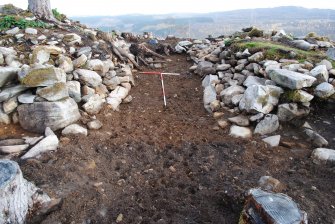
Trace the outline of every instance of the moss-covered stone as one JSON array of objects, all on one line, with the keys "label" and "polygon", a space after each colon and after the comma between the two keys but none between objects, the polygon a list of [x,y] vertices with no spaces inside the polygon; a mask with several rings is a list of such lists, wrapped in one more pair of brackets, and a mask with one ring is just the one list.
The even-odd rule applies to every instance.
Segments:
[{"label": "moss-covered stone", "polygon": [[262,30],[255,28],[253,28],[249,33],[248,31],[248,36],[251,37],[263,37],[264,33]]}]

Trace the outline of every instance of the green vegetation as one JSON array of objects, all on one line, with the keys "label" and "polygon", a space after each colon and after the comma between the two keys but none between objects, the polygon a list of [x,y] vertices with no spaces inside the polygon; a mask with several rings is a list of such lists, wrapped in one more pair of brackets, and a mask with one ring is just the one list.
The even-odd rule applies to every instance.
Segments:
[{"label": "green vegetation", "polygon": [[15,27],[19,27],[20,29],[24,29],[28,27],[37,27],[46,28],[47,26],[47,24],[41,21],[35,20],[37,21],[32,21],[24,19],[19,17],[11,16],[5,16],[1,18],[0,19],[0,30],[4,30],[9,29]]},{"label": "green vegetation", "polygon": [[304,62],[305,60],[309,60],[312,62],[319,62],[321,58],[322,59],[326,58],[326,56],[323,52],[319,51],[306,51],[295,48],[285,45],[268,41],[253,41],[249,42],[236,42],[233,44],[233,48],[237,50],[243,50],[248,49],[252,53],[260,51],[263,51],[264,54],[267,59],[274,60],[278,60],[284,58],[288,58],[290,53],[291,52],[295,52],[296,54],[295,60],[296,59],[300,61],[300,62]]},{"label": "green vegetation", "polygon": [[57,8],[53,9],[52,8],[52,12],[55,18],[60,21],[64,21],[66,18],[67,17],[63,14],[59,12],[58,12]]}]

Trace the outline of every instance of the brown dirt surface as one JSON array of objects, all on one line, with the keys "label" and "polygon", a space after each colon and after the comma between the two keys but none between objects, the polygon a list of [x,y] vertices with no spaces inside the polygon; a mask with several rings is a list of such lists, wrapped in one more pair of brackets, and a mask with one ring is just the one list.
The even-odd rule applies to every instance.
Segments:
[{"label": "brown dirt surface", "polygon": [[[88,137],[61,138],[61,144],[57,152],[45,154],[40,160],[29,160],[20,164],[25,177],[39,186],[52,197],[64,199],[62,207],[48,216],[42,223],[187,223],[237,223],[243,206],[245,191],[256,186],[259,178],[264,175],[270,175],[280,180],[286,187],[283,192],[291,197],[308,213],[309,223],[335,223],[335,212],[335,171],[334,167],[315,165],[311,160],[311,147],[288,138],[283,138],[290,147],[269,148],[257,138],[249,140],[236,139],[229,136],[229,128],[214,130],[216,120],[204,110],[202,100],[202,90],[200,78],[187,72],[190,65],[186,60],[184,55],[172,55],[169,62],[163,70],[167,72],[180,72],[182,76],[173,76],[165,77],[165,84],[167,95],[168,108],[163,108],[161,89],[159,77],[136,74],[136,85],[131,91],[134,100],[129,104],[122,104],[119,112],[113,112],[107,106],[97,117],[104,125],[101,130],[90,131]],[[233,116],[226,112],[225,117]],[[20,131],[12,132],[21,135]]]}]

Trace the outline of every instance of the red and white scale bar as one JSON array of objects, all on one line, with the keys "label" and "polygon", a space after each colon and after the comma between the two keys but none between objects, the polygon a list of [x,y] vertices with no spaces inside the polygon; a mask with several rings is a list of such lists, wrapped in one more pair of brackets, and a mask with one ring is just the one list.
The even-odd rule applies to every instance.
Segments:
[{"label": "red and white scale bar", "polygon": [[167,105],[166,95],[165,93],[164,80],[163,76],[165,75],[178,76],[181,74],[177,73],[170,73],[154,72],[140,72],[140,74],[153,75],[160,75],[161,82],[163,95],[164,105],[165,108]]}]

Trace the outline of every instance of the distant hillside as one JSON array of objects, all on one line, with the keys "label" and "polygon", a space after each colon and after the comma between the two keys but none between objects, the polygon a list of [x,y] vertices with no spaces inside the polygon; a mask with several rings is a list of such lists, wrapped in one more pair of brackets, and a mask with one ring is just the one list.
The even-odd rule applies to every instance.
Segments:
[{"label": "distant hillside", "polygon": [[140,33],[146,31],[150,31],[159,36],[164,36],[171,34],[181,37],[191,37],[196,38],[207,37],[209,33],[214,36],[218,36],[224,34],[230,34],[244,27],[251,26],[257,26],[265,30],[282,29],[297,36],[304,35],[312,31],[316,32],[321,35],[325,35],[335,39],[335,10],[321,9],[308,9],[300,7],[294,7],[289,6],[283,7],[257,9],[250,9],[202,14],[180,14],[158,15],[132,15],[116,16],[74,17],[71,19],[78,20],[92,27],[96,27],[106,31],[111,30],[116,30]]}]

